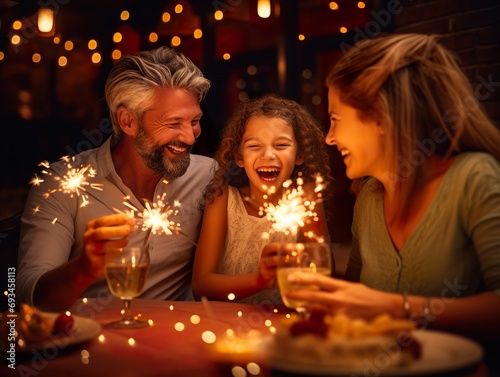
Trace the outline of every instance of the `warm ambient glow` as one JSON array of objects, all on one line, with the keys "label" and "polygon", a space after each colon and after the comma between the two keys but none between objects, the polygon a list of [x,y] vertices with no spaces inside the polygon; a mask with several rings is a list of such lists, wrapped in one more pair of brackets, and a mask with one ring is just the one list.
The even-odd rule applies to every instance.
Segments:
[{"label": "warm ambient glow", "polygon": [[362,9],[365,8],[365,3],[363,2],[358,2],[358,8]]},{"label": "warm ambient glow", "polygon": [[67,51],[71,51],[72,50],[74,46],[73,42],[68,40],[64,43],[64,47]]},{"label": "warm ambient glow", "polygon": [[175,7],[175,13],[179,14],[182,13],[183,9],[183,6],[181,4],[177,4]]},{"label": "warm ambient glow", "polygon": [[223,55],[223,59],[225,60],[229,60],[231,57],[232,56],[228,53],[224,53]]},{"label": "warm ambient glow", "polygon": [[340,32],[345,34],[346,32],[347,34],[347,28],[345,27],[341,27],[340,30]]},{"label": "warm ambient glow", "polygon": [[41,55],[38,53],[34,53],[32,56],[32,61],[35,63],[39,63],[41,60]]},{"label": "warm ambient glow", "polygon": [[299,34],[298,37],[299,40],[301,41],[305,40],[305,36],[303,34]]},{"label": "warm ambient glow", "polygon": [[257,12],[260,18],[269,18],[271,13],[271,7],[270,0],[258,0],[257,8]]},{"label": "warm ambient glow", "polygon": [[15,30],[20,30],[22,27],[22,22],[18,20],[15,20],[12,25],[12,28]]},{"label": "warm ambient glow", "polygon": [[41,33],[48,35],[49,34],[53,35],[54,31],[54,13],[52,9],[48,8],[40,8],[38,11],[38,15],[37,19],[38,29]]}]

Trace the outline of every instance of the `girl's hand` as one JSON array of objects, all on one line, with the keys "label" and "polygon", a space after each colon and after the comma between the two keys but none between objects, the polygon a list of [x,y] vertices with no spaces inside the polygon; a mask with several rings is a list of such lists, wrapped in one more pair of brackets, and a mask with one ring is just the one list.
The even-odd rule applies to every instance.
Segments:
[{"label": "girl's hand", "polygon": [[278,256],[278,252],[280,245],[279,243],[272,243],[265,245],[262,251],[259,262],[259,269],[260,277],[265,288],[273,288],[276,278],[276,273]]},{"label": "girl's hand", "polygon": [[132,229],[134,220],[123,214],[116,214],[101,217],[88,222],[86,230],[84,234],[84,251],[80,256],[80,264],[82,273],[94,279],[104,276],[105,250],[109,248],[118,248],[126,246],[128,242],[128,236]]},{"label": "girl's hand", "polygon": [[370,320],[380,314],[385,313],[389,314],[398,313],[397,309],[401,303],[401,295],[393,294],[379,291],[368,287],[360,283],[354,283],[339,279],[329,277],[319,274],[302,274],[299,273],[291,275],[288,280],[296,284],[313,284],[319,287],[321,290],[310,290],[306,288],[289,291],[286,296],[291,299],[295,299],[307,302],[309,307],[320,307],[325,309],[333,315],[338,313],[342,313],[352,317],[363,318]]}]

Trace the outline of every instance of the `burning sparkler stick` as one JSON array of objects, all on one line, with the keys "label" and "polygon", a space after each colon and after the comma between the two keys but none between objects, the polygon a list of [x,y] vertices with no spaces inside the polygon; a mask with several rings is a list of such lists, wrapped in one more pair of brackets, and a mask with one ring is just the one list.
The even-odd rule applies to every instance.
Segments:
[{"label": "burning sparkler stick", "polygon": [[[39,186],[45,180],[43,177],[51,177],[59,183],[58,187],[47,191],[43,195],[45,199],[56,192],[60,192],[68,195],[72,198],[76,195],[82,199],[81,207],[88,205],[90,196],[107,206],[109,205],[97,197],[93,196],[87,189],[91,188],[97,190],[102,191],[102,184],[88,182],[88,178],[92,178],[96,176],[96,170],[90,165],[76,167],[72,166],[76,158],[65,156],[61,158],[67,168],[66,172],[60,176],[53,173],[50,169],[50,165],[46,160],[38,164],[44,168],[41,172],[42,176],[35,175],[29,183],[35,186]],[[144,245],[148,243],[151,235],[166,233],[166,235],[179,234],[183,236],[195,245],[197,244],[188,238],[181,230],[180,224],[171,220],[171,216],[177,215],[180,202],[176,201],[173,203],[173,207],[165,201],[166,192],[162,195],[157,197],[157,201],[144,203],[146,208],[142,211],[129,202],[129,197],[125,197],[124,205],[130,209],[123,211],[115,208],[107,207],[119,213],[124,213],[133,218],[137,217],[141,225],[141,230],[149,232]],[[33,211],[38,212],[40,207],[36,207]],[[163,183],[167,184],[169,182],[164,179]],[[53,224],[57,221],[56,217],[53,221]]]},{"label": "burning sparkler stick", "polygon": [[[173,221],[170,216],[176,216],[179,210],[177,208],[181,206],[180,201],[174,201],[173,207],[167,202],[165,200],[166,192],[161,195],[158,195],[156,202],[145,202],[145,209],[141,211],[128,201],[128,196],[123,203],[123,204],[130,209],[126,212],[115,209],[116,212],[126,213],[129,217],[138,219],[142,230],[149,232],[145,240],[145,245],[147,245],[151,236],[151,235],[162,234],[171,235],[175,233],[183,236],[196,246],[196,243],[189,239],[189,237],[182,232],[181,229],[180,223]],[[168,183],[166,180],[164,183]]]},{"label": "burning sparkler stick", "polygon": [[[297,183],[295,187],[292,186],[292,180],[287,180],[283,185],[283,193],[277,204],[265,202],[259,209],[259,213],[261,216],[265,214],[268,220],[272,222],[272,230],[287,235],[289,234],[296,235],[299,228],[304,226],[306,222],[314,221],[318,221],[318,217],[314,207],[322,200],[322,192],[324,185],[322,177],[317,175],[314,190],[317,200],[310,200],[303,187],[304,183],[301,177],[297,178]],[[322,238],[309,231],[308,237],[315,238],[321,242]],[[268,190],[268,194],[264,196],[266,200],[268,196],[275,193],[275,188],[273,187]],[[264,234],[263,237],[269,237],[269,234]]]}]

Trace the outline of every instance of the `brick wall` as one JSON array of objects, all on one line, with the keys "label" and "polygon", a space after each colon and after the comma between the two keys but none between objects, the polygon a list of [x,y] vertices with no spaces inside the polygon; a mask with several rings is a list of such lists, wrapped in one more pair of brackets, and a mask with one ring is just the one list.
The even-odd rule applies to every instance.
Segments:
[{"label": "brick wall", "polygon": [[496,0],[399,0],[400,10],[395,16],[394,22],[395,32],[402,33],[411,33],[411,32],[442,35],[444,44],[458,55],[465,72],[474,87],[476,96],[497,126],[500,128],[500,1]]}]

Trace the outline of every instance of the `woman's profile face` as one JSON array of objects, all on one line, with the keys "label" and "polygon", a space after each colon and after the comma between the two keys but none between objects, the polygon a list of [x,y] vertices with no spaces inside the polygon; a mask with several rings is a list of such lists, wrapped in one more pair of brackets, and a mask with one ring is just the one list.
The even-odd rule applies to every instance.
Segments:
[{"label": "woman's profile face", "polygon": [[360,120],[357,109],[344,103],[341,99],[341,93],[336,87],[330,86],[328,94],[328,109],[330,120],[330,127],[326,139],[327,144],[336,146],[341,154],[346,167],[346,175],[351,179],[361,178],[367,176],[374,176],[380,180],[390,172],[390,164],[388,164],[385,132],[383,126],[378,122],[374,120]]}]

